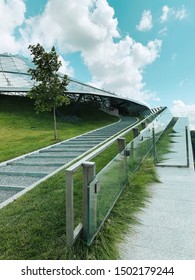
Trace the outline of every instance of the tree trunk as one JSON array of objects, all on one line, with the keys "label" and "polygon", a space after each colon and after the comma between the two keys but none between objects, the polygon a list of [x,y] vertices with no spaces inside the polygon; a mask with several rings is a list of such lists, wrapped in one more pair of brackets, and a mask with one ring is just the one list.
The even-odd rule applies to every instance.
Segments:
[{"label": "tree trunk", "polygon": [[54,124],[54,139],[55,143],[57,139],[57,131],[56,118],[56,109],[54,105],[53,110]]}]

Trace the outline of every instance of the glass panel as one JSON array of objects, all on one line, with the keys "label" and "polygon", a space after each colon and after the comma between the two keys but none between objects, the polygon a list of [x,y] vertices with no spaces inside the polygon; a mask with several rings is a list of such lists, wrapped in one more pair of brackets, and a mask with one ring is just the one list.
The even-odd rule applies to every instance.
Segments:
[{"label": "glass panel", "polygon": [[139,166],[146,155],[152,150],[153,144],[153,129],[154,127],[155,139],[157,140],[163,132],[171,120],[172,116],[168,109],[167,109],[158,116],[132,141],[126,146],[124,153],[119,154],[103,169],[98,173],[95,179],[91,183],[89,187],[88,198],[89,203],[88,208],[88,237],[87,244],[90,245],[101,226],[109,214],[123,189],[129,180],[135,172]]},{"label": "glass panel", "polygon": [[97,230],[101,225],[105,218],[112,208],[114,203],[117,199],[128,180],[126,166],[126,158],[122,155],[119,154],[97,175],[95,180],[90,184],[89,189],[89,217],[88,222],[89,220],[89,225],[88,238],[90,243],[97,231]]},{"label": "glass panel", "polygon": [[77,224],[82,223],[82,210],[81,212],[82,206],[82,186],[83,188],[82,176],[83,170],[81,166],[80,168],[76,170],[77,171],[73,173],[73,183],[74,187],[73,192],[74,210],[74,214],[75,220],[74,218],[75,225],[73,226],[79,225]]},{"label": "glass panel", "polygon": [[130,148],[130,156],[127,157],[127,165],[128,175],[128,179],[131,179],[133,175],[134,174],[144,158],[148,153],[151,149],[153,145],[153,141],[152,137],[148,138],[138,137],[135,139],[134,139],[128,147]]}]

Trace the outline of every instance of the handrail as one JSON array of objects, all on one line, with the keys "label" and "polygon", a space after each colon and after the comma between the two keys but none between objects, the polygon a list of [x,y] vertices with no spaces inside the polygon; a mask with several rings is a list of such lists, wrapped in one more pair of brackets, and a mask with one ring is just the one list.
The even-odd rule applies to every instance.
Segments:
[{"label": "handrail", "polygon": [[[94,172],[94,164],[90,162],[89,161],[106,149],[109,147],[120,138],[121,138],[127,134],[127,133],[135,128],[139,125],[147,121],[153,121],[156,117],[160,117],[160,115],[163,115],[166,110],[163,109],[159,116],[159,112],[155,112],[154,114],[149,116],[143,120],[137,123],[124,131],[100,147],[90,153],[83,158],[66,169],[66,224],[67,244],[68,246],[72,246],[77,238],[81,232],[83,227],[81,223],[79,223],[74,229],[74,217],[73,213],[74,205],[73,191],[74,187],[73,180],[73,173],[77,170],[82,166],[86,168],[86,171],[84,171],[88,179],[83,180],[88,182],[86,183],[85,181],[85,185],[83,188],[83,194],[88,184],[91,180],[93,176],[89,176],[89,174],[93,174]],[[83,202],[84,208],[86,205],[86,197]],[[120,141],[117,142],[120,143]],[[85,213],[82,214],[85,215]]]}]

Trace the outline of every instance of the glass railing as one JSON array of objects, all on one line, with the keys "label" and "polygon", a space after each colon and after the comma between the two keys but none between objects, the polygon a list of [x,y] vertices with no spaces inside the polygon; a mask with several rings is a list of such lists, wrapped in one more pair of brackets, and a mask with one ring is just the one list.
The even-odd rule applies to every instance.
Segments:
[{"label": "glass railing", "polygon": [[172,115],[168,109],[165,109],[162,113],[155,118],[146,128],[142,130],[140,134],[132,141],[128,143],[124,151],[119,154],[95,176],[95,178],[88,187],[88,219],[87,240],[87,244],[90,245],[99,230],[112,209],[114,205],[124,188],[131,179],[140,165],[143,160],[148,154],[152,150],[154,142],[158,141],[159,138],[166,128],[172,119]]}]

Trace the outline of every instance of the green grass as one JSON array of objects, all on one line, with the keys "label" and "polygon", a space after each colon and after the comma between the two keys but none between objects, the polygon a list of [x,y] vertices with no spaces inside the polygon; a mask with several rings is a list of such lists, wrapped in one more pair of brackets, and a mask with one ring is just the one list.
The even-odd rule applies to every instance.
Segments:
[{"label": "green grass", "polygon": [[[33,103],[31,100],[24,97],[17,97],[0,95],[0,162],[7,160],[46,146],[53,144],[53,118],[52,113],[46,112],[38,114],[35,114]],[[57,122],[57,132],[59,140],[64,140],[89,131],[111,123],[118,120],[117,118],[106,114],[100,110],[93,103],[89,105],[85,104],[81,104],[78,111],[78,116],[80,117],[80,121],[75,123],[65,122],[62,118],[58,117]],[[61,111],[66,115],[70,113],[72,105],[62,108]]]},{"label": "green grass", "polygon": [[[90,248],[89,248],[79,239],[72,248],[67,248],[66,243],[66,239],[65,194],[65,182],[64,171],[62,171],[23,196],[0,211],[0,259],[118,259],[118,253],[117,244],[121,239],[125,229],[127,230],[129,226],[137,221],[132,214],[139,209],[141,196],[135,193],[140,191],[135,179],[122,195],[105,224]],[[117,154],[117,146],[115,142],[105,151],[95,158],[97,173]],[[76,223],[81,217],[81,171],[80,169],[73,179],[76,181],[74,197],[76,206],[75,209]],[[24,128],[26,125],[32,117],[32,122],[35,126],[35,119],[39,117],[33,113],[31,103],[25,113],[25,120],[22,120],[20,109],[14,111],[14,115],[11,119],[17,118]],[[42,128],[48,119],[52,122],[51,116],[45,115],[46,120],[42,124]],[[132,140],[132,132],[127,135],[127,139]],[[27,106],[26,102],[31,102],[23,99],[23,107]],[[88,123],[88,117],[85,110],[85,115],[84,119]],[[78,124],[69,124],[77,128]],[[130,204],[133,211],[128,211]],[[146,186],[141,183],[141,188]],[[12,104],[12,111],[15,105]],[[52,135],[52,128],[49,133]],[[91,122],[95,123],[96,119]],[[30,111],[28,117],[28,109]],[[37,121],[39,126],[39,119]]]},{"label": "green grass", "polygon": [[174,133],[173,128],[171,127],[166,130],[165,131],[158,141],[156,146],[157,158],[157,163],[158,163],[165,159],[167,153],[171,152],[170,148],[171,142],[175,138],[170,137],[170,133]]},{"label": "green grass", "polygon": [[[101,230],[96,237],[92,245],[88,248],[79,238],[71,249],[66,246],[66,215],[65,211],[66,207],[65,196],[65,181],[64,170],[41,184],[12,203],[0,210],[0,259],[11,259],[15,260],[22,259],[82,259],[119,259],[118,244],[123,238],[125,234],[133,229],[134,224],[138,223],[136,216],[137,212],[141,210],[150,199],[150,189],[147,187],[152,183],[158,181],[152,159],[146,159],[142,164],[134,177],[129,182],[113,209]],[[95,159],[98,173],[114,156],[117,152],[117,146],[114,144]],[[81,214],[81,184],[79,170],[74,179],[77,182],[74,195],[76,208],[75,209],[75,215],[79,221]],[[35,120],[39,116],[33,116],[33,125]],[[32,110],[30,116],[27,120],[32,119]],[[24,120],[22,127],[27,125]],[[52,127],[50,133],[49,140],[52,134]],[[18,115],[22,115],[19,109]],[[131,139],[132,135],[126,136]],[[38,119],[36,124],[40,125]],[[83,118],[87,120],[87,115]],[[46,120],[49,118],[47,113]],[[76,127],[77,123],[72,125]],[[28,110],[25,114],[28,115]],[[37,138],[39,133],[37,131]]]},{"label": "green grass", "polygon": [[67,248],[66,243],[66,235],[65,230],[66,226],[65,209],[65,193],[64,172],[61,172],[37,187],[0,211],[0,259],[119,259],[117,244],[129,230],[137,221],[135,215],[145,204],[150,197],[150,193],[147,185],[157,180],[154,167],[151,160],[147,160],[141,167],[136,175],[122,194],[107,220],[91,246],[88,249],[79,238],[72,248]]}]

